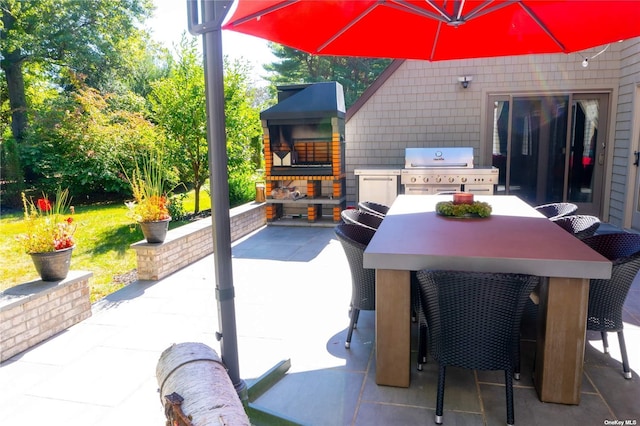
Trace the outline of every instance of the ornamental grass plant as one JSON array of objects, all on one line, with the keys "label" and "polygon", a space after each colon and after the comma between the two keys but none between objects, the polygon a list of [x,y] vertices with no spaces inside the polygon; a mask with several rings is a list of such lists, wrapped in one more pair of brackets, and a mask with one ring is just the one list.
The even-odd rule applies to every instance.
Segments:
[{"label": "ornamental grass plant", "polygon": [[[22,192],[22,198],[26,231],[17,237],[24,252],[30,254],[51,252],[69,248],[75,245],[74,236],[76,225],[73,219],[74,208],[70,204],[69,190],[57,190],[53,204],[47,195],[43,193],[42,198],[38,198],[35,202]],[[69,215],[66,214],[69,209]]]},{"label": "ornamental grass plant", "polygon": [[130,175],[125,175],[131,187],[134,200],[125,202],[129,210],[129,217],[136,222],[151,222],[171,219],[169,212],[169,199],[165,191],[166,182],[163,168],[160,162],[149,158],[145,158],[139,163],[137,163],[135,168]]}]

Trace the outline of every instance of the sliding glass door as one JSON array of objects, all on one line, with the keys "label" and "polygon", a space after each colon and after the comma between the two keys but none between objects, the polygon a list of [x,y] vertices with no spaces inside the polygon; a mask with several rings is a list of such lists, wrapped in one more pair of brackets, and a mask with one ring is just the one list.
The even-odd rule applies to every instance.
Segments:
[{"label": "sliding glass door", "polygon": [[578,204],[581,213],[599,215],[601,210],[605,142],[608,98],[606,94],[573,94],[554,96],[491,96],[488,116],[491,121],[488,125],[492,156],[491,163],[501,171],[497,194],[516,195],[533,205],[559,201],[569,201]]}]

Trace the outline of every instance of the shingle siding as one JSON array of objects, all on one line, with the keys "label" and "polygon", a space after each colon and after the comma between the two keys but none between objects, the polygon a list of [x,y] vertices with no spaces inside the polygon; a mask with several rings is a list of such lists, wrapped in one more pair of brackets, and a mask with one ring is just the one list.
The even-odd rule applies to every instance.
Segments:
[{"label": "shingle siding", "polygon": [[[610,123],[608,137],[614,139],[613,150],[609,150],[611,170],[605,172],[609,177],[610,195],[605,189],[605,214],[613,222],[623,223],[627,168],[633,115],[635,87],[640,80],[640,37],[629,41],[613,44],[584,68],[581,64],[584,56],[592,56],[601,51],[604,46],[588,50],[579,54],[557,54],[433,62],[409,60],[403,62],[349,119],[346,126],[347,199],[349,204],[357,200],[355,168],[382,167],[402,168],[404,164],[404,147],[469,146],[474,147],[476,166],[488,166],[480,156],[488,147],[481,148],[486,132],[486,96],[496,94],[538,95],[543,93],[604,92],[611,94]],[[466,75],[474,78],[467,89],[462,89],[456,78]]]},{"label": "shingle siding", "polygon": [[626,227],[630,226],[630,217],[625,217],[625,213],[630,211],[626,204],[632,202],[633,197],[625,194],[634,194],[634,188],[627,188],[629,181],[629,174],[630,156],[635,148],[637,141],[633,141],[631,132],[633,127],[634,109],[638,110],[639,106],[634,105],[635,89],[640,80],[640,38],[619,43],[620,51],[619,87],[618,98],[613,102],[617,103],[617,113],[613,121],[615,126],[615,134],[611,178],[612,183],[610,197],[609,222],[615,225]]}]

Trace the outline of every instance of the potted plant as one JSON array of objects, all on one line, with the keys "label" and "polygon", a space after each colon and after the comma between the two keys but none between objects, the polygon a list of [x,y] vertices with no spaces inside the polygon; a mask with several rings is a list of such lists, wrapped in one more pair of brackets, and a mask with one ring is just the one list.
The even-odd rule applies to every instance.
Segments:
[{"label": "potted plant", "polygon": [[147,159],[141,165],[137,163],[131,175],[125,174],[132,190],[133,200],[125,202],[129,209],[128,214],[136,223],[140,225],[145,239],[150,243],[162,243],[165,239],[171,217],[169,213],[169,200],[164,190],[165,180],[161,163]]},{"label": "potted plant", "polygon": [[45,194],[35,202],[22,193],[26,231],[18,237],[25,252],[30,255],[37,271],[43,281],[57,281],[66,278],[69,270],[72,251],[75,247],[74,234],[77,227],[71,215],[65,214],[68,208],[73,215],[74,210],[73,206],[69,206],[70,199],[68,189],[58,190],[53,204]]}]

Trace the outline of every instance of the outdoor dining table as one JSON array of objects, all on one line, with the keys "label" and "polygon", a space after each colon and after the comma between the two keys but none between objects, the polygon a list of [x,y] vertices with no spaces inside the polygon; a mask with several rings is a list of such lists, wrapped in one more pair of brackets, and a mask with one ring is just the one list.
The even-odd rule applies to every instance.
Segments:
[{"label": "outdoor dining table", "polygon": [[410,381],[410,324],[411,306],[410,271],[432,269],[486,272],[522,273],[544,277],[539,287],[539,302],[534,383],[541,401],[568,404],[579,404],[583,372],[589,280],[593,278],[608,279],[611,275],[612,263],[515,196],[476,196],[474,200],[488,202],[493,210],[488,218],[456,218],[441,216],[434,211],[438,201],[451,201],[452,195],[400,195],[396,199],[364,253],[364,267],[376,269],[376,384],[408,388]]}]

